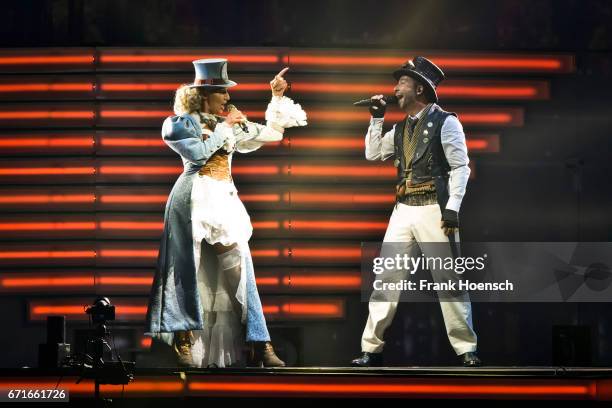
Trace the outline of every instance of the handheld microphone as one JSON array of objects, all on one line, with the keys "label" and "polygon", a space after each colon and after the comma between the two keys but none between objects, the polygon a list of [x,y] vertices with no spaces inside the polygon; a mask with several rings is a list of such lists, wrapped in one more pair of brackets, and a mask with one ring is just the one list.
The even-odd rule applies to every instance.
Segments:
[{"label": "handheld microphone", "polygon": [[[369,107],[373,105],[377,102],[377,100],[369,99],[364,99],[353,103],[354,106],[360,106]],[[395,95],[391,95],[389,96],[385,96],[381,99],[388,104],[397,103],[398,99]]]},{"label": "handheld microphone", "polygon": [[[246,123],[242,122],[238,123],[238,124],[245,133],[249,133],[248,127]],[[232,104],[227,104],[226,107],[226,111],[229,112],[236,110],[237,110],[236,106]]]}]

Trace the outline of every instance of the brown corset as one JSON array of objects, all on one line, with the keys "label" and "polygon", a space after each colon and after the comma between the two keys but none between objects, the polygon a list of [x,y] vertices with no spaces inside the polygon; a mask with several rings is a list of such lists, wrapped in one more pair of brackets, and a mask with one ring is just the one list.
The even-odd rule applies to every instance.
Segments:
[{"label": "brown corset", "polygon": [[223,181],[232,181],[231,176],[229,164],[229,153],[222,149],[218,149],[208,160],[203,167],[199,170],[198,174],[201,176],[208,176],[216,180]]}]

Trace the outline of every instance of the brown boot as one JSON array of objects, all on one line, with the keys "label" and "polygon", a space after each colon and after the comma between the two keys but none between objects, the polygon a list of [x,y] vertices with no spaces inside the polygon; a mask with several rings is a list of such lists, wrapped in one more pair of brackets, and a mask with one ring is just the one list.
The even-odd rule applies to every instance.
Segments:
[{"label": "brown boot", "polygon": [[192,331],[179,331],[175,332],[174,347],[175,353],[177,358],[177,362],[178,366],[185,367],[196,367],[191,353],[191,349],[194,342],[194,337]]},{"label": "brown boot", "polygon": [[275,353],[271,342],[252,342],[249,355],[249,359],[246,366],[253,367],[285,367],[285,364]]}]

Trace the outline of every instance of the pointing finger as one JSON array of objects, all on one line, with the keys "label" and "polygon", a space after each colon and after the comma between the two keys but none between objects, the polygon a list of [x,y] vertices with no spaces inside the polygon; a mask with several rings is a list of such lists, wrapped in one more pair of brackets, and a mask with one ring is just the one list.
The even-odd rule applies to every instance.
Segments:
[{"label": "pointing finger", "polygon": [[282,78],[282,77],[289,69],[289,67],[286,67],[282,69],[276,76],[276,78]]}]

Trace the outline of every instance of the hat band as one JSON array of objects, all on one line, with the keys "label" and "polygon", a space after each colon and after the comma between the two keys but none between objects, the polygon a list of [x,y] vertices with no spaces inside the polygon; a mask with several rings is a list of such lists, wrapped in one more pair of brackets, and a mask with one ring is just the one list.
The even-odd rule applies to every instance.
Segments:
[{"label": "hat band", "polygon": [[227,84],[227,81],[221,78],[201,79],[196,78],[194,82],[194,85],[223,85]]}]

